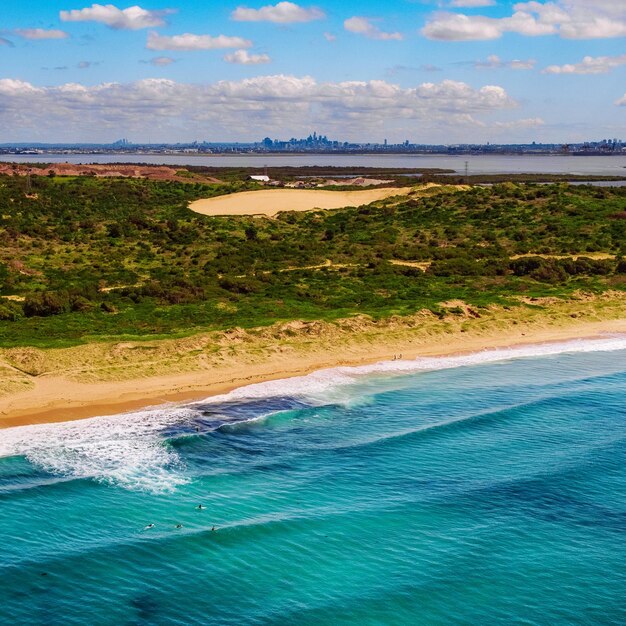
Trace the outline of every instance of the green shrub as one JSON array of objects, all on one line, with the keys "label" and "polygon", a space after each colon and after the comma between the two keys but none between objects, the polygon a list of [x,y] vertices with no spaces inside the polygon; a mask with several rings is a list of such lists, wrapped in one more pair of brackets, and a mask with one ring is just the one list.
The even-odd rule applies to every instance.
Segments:
[{"label": "green shrub", "polygon": [[59,292],[44,292],[32,294],[26,297],[24,304],[24,314],[28,317],[44,317],[56,315],[68,312],[70,309],[70,303],[67,293]]},{"label": "green shrub", "polygon": [[82,296],[76,296],[71,298],[70,307],[72,311],[77,312],[85,312],[93,310],[97,306],[93,302]]},{"label": "green shrub", "polygon": [[9,301],[5,302],[0,302],[0,321],[16,321],[23,316],[23,310],[21,305],[14,302]]}]

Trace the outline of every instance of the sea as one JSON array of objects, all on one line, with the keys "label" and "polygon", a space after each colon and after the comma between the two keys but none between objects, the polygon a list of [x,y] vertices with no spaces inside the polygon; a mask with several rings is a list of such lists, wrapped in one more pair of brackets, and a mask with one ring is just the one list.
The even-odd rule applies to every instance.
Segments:
[{"label": "sea", "polygon": [[625,625],[626,621],[626,336],[609,335],[594,339],[496,350],[443,358],[400,359],[361,367],[328,369],[302,377],[253,385],[192,404],[160,406],[135,413],[0,430],[0,622],[3,626],[248,625]]},{"label": "sea", "polygon": [[626,176],[626,155],[602,156],[546,155],[455,155],[391,154],[387,155],[317,154],[284,155],[258,154],[223,155],[178,154],[174,155],[152,154],[49,154],[39,155],[0,155],[0,162],[35,163],[63,162],[84,164],[139,163],[166,165],[194,165],[216,167],[299,167],[312,166],[335,167],[355,167],[423,169],[436,168],[452,170],[464,175],[466,161],[469,174],[510,174],[521,173],[585,175]]}]

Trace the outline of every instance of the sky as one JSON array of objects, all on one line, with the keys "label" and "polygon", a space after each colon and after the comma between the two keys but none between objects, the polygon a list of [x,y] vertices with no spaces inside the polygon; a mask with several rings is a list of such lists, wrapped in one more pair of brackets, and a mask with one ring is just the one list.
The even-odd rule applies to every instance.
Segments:
[{"label": "sky", "polygon": [[2,0],[0,19],[0,142],[110,142],[126,137],[130,142],[255,141],[267,136],[280,139],[305,136],[314,131],[342,141],[399,142],[449,144],[463,143],[570,142],[626,137],[626,0],[567,0],[512,2],[498,0],[322,0],[312,3],[222,0],[137,0],[139,4],[90,2],[82,0]]}]

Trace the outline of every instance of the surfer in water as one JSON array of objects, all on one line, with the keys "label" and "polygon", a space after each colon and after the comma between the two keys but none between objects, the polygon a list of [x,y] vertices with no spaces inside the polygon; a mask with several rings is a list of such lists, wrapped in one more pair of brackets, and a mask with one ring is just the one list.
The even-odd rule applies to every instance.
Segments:
[{"label": "surfer in water", "polygon": [[207,508],[204,505],[200,504],[195,508],[198,510],[204,510]]},{"label": "surfer in water", "polygon": [[144,527],[144,530],[148,530],[153,528],[155,525],[152,523],[149,524]]}]

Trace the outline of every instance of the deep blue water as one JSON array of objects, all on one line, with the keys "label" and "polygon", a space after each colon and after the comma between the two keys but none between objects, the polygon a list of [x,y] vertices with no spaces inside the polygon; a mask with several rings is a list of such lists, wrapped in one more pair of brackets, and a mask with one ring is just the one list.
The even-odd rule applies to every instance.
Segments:
[{"label": "deep blue water", "polygon": [[65,424],[0,431],[0,605],[0,625],[89,625],[452,624],[626,624],[626,339],[618,338],[555,348],[504,353],[322,372],[308,378],[272,383],[199,404]]}]

